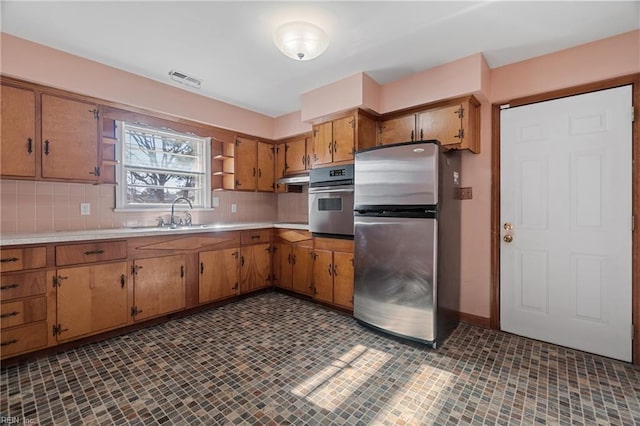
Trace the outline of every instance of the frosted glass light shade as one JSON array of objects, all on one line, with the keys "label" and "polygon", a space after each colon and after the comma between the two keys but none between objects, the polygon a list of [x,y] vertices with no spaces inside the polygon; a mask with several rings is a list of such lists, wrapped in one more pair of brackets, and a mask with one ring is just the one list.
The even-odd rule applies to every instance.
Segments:
[{"label": "frosted glass light shade", "polygon": [[324,52],[328,46],[328,36],[322,29],[315,25],[310,23],[299,21],[282,24],[274,33],[273,41],[282,53],[291,58],[302,61],[310,60],[315,58]]}]

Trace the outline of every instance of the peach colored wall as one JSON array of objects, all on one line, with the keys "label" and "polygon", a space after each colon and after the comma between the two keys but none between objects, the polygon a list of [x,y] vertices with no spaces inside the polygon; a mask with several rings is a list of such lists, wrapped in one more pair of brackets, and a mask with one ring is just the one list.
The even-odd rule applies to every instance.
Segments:
[{"label": "peach colored wall", "polygon": [[291,113],[277,117],[274,121],[274,130],[273,139],[277,140],[285,138],[289,136],[297,135],[303,133],[312,131],[312,125],[301,120],[301,111],[296,111]]},{"label": "peach colored wall", "polygon": [[362,73],[358,73],[325,86],[310,91],[301,95],[302,107],[301,120],[308,121],[330,114],[337,112],[356,108],[362,104]]},{"label": "peach colored wall", "polygon": [[371,110],[376,112],[380,112],[380,107],[382,87],[372,78],[368,74],[363,74],[363,97],[362,108]]},{"label": "peach colored wall", "polygon": [[417,73],[403,79],[383,85],[381,89],[380,106],[380,113],[389,112],[412,106],[465,95],[482,91],[482,67],[485,62],[483,56],[479,53],[458,60]]},{"label": "peach colored wall", "polygon": [[514,98],[555,90],[625,75],[636,73],[640,71],[640,29],[616,36],[574,47],[536,58],[497,68],[492,70],[492,83],[491,98],[493,103],[504,102]]},{"label": "peach colored wall", "polygon": [[184,118],[269,139],[273,137],[274,118],[243,109],[165,84],[38,44],[0,32],[1,56],[1,72],[6,75],[53,87],[149,110],[165,113]]}]

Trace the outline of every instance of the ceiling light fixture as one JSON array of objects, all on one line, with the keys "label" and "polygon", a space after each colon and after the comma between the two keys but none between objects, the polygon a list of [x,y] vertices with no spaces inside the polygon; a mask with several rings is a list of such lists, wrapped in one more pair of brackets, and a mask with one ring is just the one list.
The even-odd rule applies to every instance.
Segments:
[{"label": "ceiling light fixture", "polygon": [[324,30],[317,26],[307,22],[296,21],[286,23],[275,30],[273,37],[273,41],[282,53],[291,58],[302,61],[311,60],[322,54],[328,46],[328,37]]}]

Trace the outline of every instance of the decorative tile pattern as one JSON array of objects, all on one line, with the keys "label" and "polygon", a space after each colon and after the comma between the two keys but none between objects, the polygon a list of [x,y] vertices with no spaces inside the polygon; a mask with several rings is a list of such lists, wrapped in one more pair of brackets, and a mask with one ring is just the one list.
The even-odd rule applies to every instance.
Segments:
[{"label": "decorative tile pattern", "polygon": [[177,320],[2,370],[0,387],[0,414],[44,425],[151,424],[361,425],[378,424],[415,425],[494,424],[627,425],[640,424],[640,369],[632,365],[528,339],[462,324],[437,350],[397,340],[360,326],[349,316],[279,293],[267,293]]}]

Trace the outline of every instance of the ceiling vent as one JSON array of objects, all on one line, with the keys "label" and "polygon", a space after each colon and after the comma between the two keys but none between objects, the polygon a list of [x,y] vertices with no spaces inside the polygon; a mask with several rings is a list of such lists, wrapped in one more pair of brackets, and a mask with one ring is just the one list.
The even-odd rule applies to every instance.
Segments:
[{"label": "ceiling vent", "polygon": [[179,71],[173,70],[169,72],[169,74],[171,79],[185,85],[195,88],[199,89],[201,88],[202,80],[194,77],[189,76]]}]

